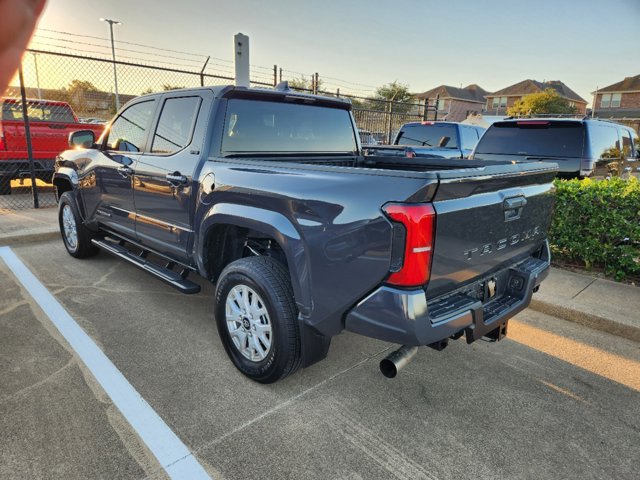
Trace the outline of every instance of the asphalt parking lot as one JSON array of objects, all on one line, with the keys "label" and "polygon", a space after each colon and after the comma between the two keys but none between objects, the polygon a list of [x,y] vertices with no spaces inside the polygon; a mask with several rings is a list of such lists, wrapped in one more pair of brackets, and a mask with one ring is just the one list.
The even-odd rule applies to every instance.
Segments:
[{"label": "asphalt parking lot", "polygon": [[[184,296],[132,266],[103,254],[87,261],[69,258],[61,241],[16,246],[13,251],[54,296],[187,448],[211,478],[240,479],[542,479],[637,479],[640,454],[640,344],[529,310],[511,320],[509,337],[499,344],[454,342],[442,353],[422,348],[412,363],[393,380],[382,377],[377,364],[395,346],[347,333],[334,338],[328,359],[274,385],[257,385],[238,373],[227,359],[217,333],[212,314],[213,289],[207,285],[199,295]],[[161,465],[28,292],[0,259],[0,478],[167,478],[166,465]]]}]

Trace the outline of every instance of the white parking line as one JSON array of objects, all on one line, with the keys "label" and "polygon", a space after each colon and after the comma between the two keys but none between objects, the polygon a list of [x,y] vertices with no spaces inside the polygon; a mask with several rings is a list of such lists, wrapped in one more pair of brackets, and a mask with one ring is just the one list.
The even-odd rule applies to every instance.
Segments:
[{"label": "white parking line", "polygon": [[0,256],[11,270],[15,276],[42,309],[96,379],[129,423],[160,463],[171,479],[212,479],[190,451],[93,341],[82,329],[55,298],[22,262],[9,247],[0,247]]}]

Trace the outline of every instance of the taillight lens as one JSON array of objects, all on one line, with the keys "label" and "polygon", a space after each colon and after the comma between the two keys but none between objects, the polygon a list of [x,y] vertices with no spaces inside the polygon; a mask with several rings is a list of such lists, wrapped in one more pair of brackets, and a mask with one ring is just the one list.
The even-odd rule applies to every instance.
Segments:
[{"label": "taillight lens", "polygon": [[6,148],[6,147],[3,130],[2,122],[0,120],[0,150],[5,150]]},{"label": "taillight lens", "polygon": [[398,286],[407,287],[412,287],[424,285],[429,281],[431,270],[431,263],[434,240],[436,212],[431,204],[402,204],[394,203],[383,206],[383,210],[392,221],[402,224],[406,232],[405,235],[404,256],[401,268],[388,277],[387,283]]}]

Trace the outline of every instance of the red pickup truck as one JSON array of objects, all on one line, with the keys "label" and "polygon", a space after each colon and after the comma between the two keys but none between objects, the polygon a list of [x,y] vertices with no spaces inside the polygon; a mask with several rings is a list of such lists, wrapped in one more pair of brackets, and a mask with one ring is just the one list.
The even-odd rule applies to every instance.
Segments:
[{"label": "red pickup truck", "polygon": [[[36,178],[50,183],[54,169],[54,162],[57,155],[68,148],[68,137],[71,132],[83,129],[89,129],[94,131],[97,139],[103,131],[105,125],[80,123],[69,104],[65,102],[45,100],[28,100],[28,112]],[[30,176],[29,164],[22,106],[20,99],[2,98],[0,102],[2,106],[2,115],[0,119],[0,195],[11,195],[11,180]]]}]

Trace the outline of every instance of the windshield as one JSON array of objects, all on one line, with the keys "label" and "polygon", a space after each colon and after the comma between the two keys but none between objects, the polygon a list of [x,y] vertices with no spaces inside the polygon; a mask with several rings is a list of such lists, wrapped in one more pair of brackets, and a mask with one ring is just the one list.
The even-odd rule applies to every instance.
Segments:
[{"label": "windshield", "polygon": [[395,143],[397,145],[449,148],[454,149],[458,148],[456,129],[455,125],[445,124],[441,124],[421,125],[407,125],[402,128],[397,137]]},{"label": "windshield", "polygon": [[353,154],[357,148],[349,110],[298,104],[240,99],[230,99],[227,107],[222,145],[222,155],[248,153],[332,153]]},{"label": "windshield", "polygon": [[493,124],[482,137],[476,149],[476,154],[504,154],[549,157],[581,157],[583,152],[584,134],[584,129],[582,124],[578,122],[546,122],[509,122]]}]

